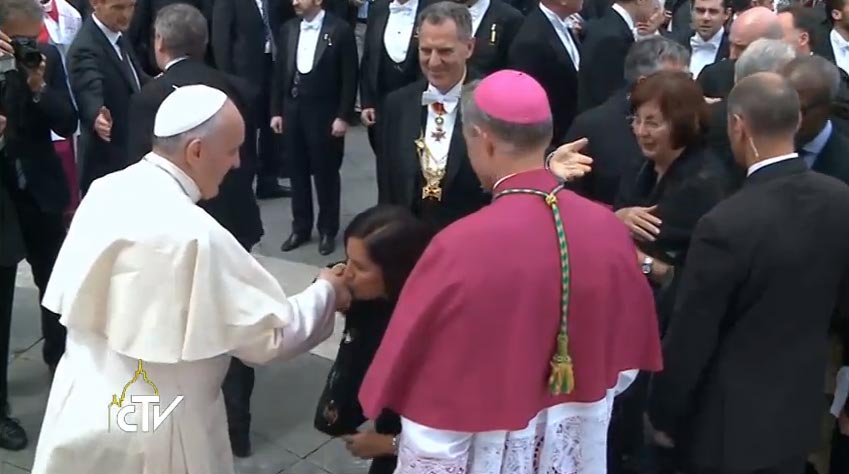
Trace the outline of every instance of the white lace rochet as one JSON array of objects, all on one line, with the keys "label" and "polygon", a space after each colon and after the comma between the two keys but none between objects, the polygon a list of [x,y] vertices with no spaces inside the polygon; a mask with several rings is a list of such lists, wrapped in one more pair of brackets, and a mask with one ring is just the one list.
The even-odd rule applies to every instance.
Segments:
[{"label": "white lace rochet", "polygon": [[606,397],[593,403],[568,403],[555,406],[539,412],[524,429],[517,431],[491,431],[480,433],[465,433],[432,429],[402,417],[397,474],[606,474],[607,435],[614,398],[628,387],[637,375],[637,371],[630,370],[620,374],[618,384],[609,390]]}]

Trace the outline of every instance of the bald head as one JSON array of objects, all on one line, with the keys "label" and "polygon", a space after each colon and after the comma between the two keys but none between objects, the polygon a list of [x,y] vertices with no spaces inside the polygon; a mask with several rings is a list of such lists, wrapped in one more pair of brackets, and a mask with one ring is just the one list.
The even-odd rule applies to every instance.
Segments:
[{"label": "bald head", "polygon": [[755,7],[741,13],[733,22],[730,31],[729,38],[731,45],[730,55],[731,59],[737,59],[748,46],[756,40],[762,38],[783,40],[783,30],[776,14],[771,10],[764,7]]},{"label": "bald head", "polygon": [[791,141],[799,125],[800,113],[800,104],[798,94],[788,81],[778,74],[771,72],[764,72],[751,75],[739,81],[728,96],[728,113],[731,118],[735,116],[744,123],[749,135],[754,138],[762,137],[769,138],[790,137]]},{"label": "bald head", "polygon": [[815,55],[811,55],[797,58],[787,64],[783,71],[783,75],[797,91],[808,90],[812,92],[812,97],[817,103],[830,104],[838,95],[841,80],[839,71],[834,64],[822,57]]}]

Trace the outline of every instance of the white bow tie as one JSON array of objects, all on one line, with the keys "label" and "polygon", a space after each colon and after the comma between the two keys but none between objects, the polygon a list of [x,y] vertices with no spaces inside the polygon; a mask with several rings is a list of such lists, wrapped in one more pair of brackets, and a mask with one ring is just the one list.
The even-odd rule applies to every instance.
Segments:
[{"label": "white bow tie", "polygon": [[300,24],[300,30],[303,31],[315,30],[319,30],[320,26],[321,25],[317,22],[310,22],[302,21]]},{"label": "white bow tie", "polygon": [[690,38],[690,44],[692,49],[703,49],[708,48],[715,49],[716,45],[710,41],[706,41],[700,36],[697,34]]},{"label": "white bow tie", "polygon": [[390,13],[398,13],[407,12],[412,13],[413,9],[412,10],[412,6],[409,2],[402,4],[395,2],[389,3],[389,9]]},{"label": "white bow tie", "polygon": [[422,105],[427,106],[437,103],[441,103],[445,108],[446,112],[451,113],[458,104],[460,99],[457,94],[442,94],[435,90],[428,89],[422,93]]}]

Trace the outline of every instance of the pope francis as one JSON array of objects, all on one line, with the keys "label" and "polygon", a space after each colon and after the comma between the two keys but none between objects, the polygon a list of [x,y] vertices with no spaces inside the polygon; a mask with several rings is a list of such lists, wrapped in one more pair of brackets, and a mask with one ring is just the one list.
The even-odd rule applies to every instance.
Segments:
[{"label": "pope francis", "polygon": [[244,125],[238,111],[223,92],[201,85],[179,88],[162,103],[155,120],[153,152],[134,165],[95,181],[79,208],[60,253],[42,303],[60,316],[68,330],[67,350],[56,371],[36,453],[33,473],[140,474],[232,474],[234,470],[221,387],[231,355],[258,364],[301,354],[332,334],[335,309],[346,307],[351,298],[338,273],[327,269],[303,293],[287,298],[278,282],[219,224],[194,203],[214,196],[226,172],[239,165],[239,148],[244,138]]}]

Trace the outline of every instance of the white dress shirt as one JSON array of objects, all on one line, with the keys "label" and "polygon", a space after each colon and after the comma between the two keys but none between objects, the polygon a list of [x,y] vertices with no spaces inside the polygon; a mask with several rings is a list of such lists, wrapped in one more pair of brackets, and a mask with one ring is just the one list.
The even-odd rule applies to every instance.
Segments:
[{"label": "white dress shirt", "polygon": [[[113,31],[100,21],[94,12],[91,16],[93,20],[109,41],[120,60],[123,61],[123,55],[120,48],[117,43],[123,33]],[[132,71],[134,78],[139,89],[141,88],[139,78],[131,59],[129,62],[131,71]]]},{"label": "white dress shirt", "polygon": [[798,153],[792,153],[767,159],[754,164],[749,167],[747,173],[747,177],[750,176],[757,171],[763,168],[776,163],[798,157]]},{"label": "white dress shirt", "polygon": [[576,71],[580,68],[580,55],[579,50],[573,38],[569,29],[572,24],[571,18],[561,19],[558,15],[541,3],[540,2],[539,7],[551,24],[556,32],[568,54],[571,59]]},{"label": "white dress shirt", "polygon": [[298,44],[296,56],[296,63],[298,71],[302,74],[306,74],[310,73],[313,67],[315,54],[320,34],[325,16],[324,10],[322,10],[310,21],[303,19],[300,23],[300,28]]},{"label": "white dress shirt", "polygon": [[386,48],[386,53],[391,59],[397,63],[403,63],[407,56],[407,50],[410,49],[410,37],[413,36],[413,29],[416,25],[416,12],[419,7],[419,0],[409,0],[403,5],[396,0],[389,4],[389,17],[386,21],[386,29],[383,30],[383,47]]},{"label": "white dress shirt", "polygon": [[[458,110],[463,82],[462,80],[445,94],[440,93],[433,85],[429,85],[427,90],[423,95],[422,103],[428,107],[427,120],[424,139],[426,146],[430,153],[428,157],[428,167],[434,170],[446,169],[447,161]],[[437,129],[436,120],[437,114],[430,105],[434,102],[441,102],[446,112],[442,116],[444,121],[442,128],[445,134],[441,140],[437,141],[432,135]]]},{"label": "white dress shirt", "polygon": [[635,40],[637,40],[639,35],[638,34],[635,23],[633,19],[630,14],[623,7],[617,3],[612,4],[612,9],[623,19],[634,36]]},{"label": "white dress shirt", "polygon": [[841,69],[848,73],[849,73],[849,42],[840,35],[837,31],[833,29],[830,34],[830,42],[833,49],[836,65]]},{"label": "white dress shirt", "polygon": [[476,35],[476,33],[481,23],[482,19],[488,10],[491,2],[490,0],[477,0],[475,4],[469,7],[469,12],[471,16],[472,22],[472,36]]},{"label": "white dress shirt", "polygon": [[717,57],[724,33],[724,27],[721,27],[719,31],[712,37],[708,40],[704,40],[697,32],[690,39],[690,44],[692,50],[690,64],[690,70],[694,78],[697,77],[704,67],[714,63]]}]

